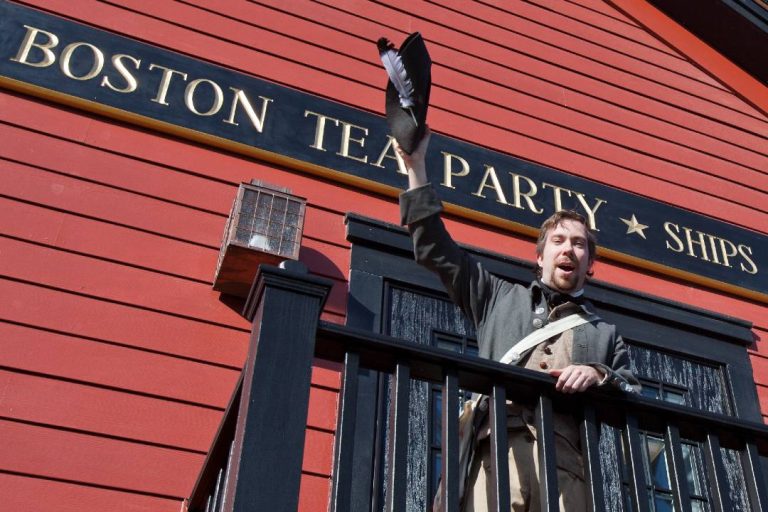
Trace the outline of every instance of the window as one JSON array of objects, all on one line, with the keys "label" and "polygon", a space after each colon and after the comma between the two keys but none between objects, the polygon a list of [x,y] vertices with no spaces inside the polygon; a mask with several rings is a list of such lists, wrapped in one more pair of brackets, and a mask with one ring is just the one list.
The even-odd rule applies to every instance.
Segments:
[{"label": "window", "polygon": [[[430,385],[430,402],[429,407],[432,417],[428,458],[429,478],[429,484],[428,497],[434,497],[437,491],[438,483],[441,474],[442,412],[442,386]],[[465,336],[458,336],[448,332],[432,331],[432,345],[436,347],[475,357],[479,356],[476,339]],[[459,390],[460,396],[459,403],[461,408],[464,402],[471,398],[471,393],[464,390]],[[461,410],[456,410],[457,418]]]}]

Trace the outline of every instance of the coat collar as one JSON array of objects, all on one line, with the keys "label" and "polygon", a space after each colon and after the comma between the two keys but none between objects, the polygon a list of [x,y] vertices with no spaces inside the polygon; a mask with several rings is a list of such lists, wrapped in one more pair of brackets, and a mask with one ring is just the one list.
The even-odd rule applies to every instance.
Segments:
[{"label": "coat collar", "polygon": [[[532,309],[542,306],[546,307],[548,309],[541,284],[537,279],[532,281],[529,287],[532,299]],[[586,297],[580,307],[588,314],[596,314],[594,306]],[[583,288],[579,291],[583,292]]]}]

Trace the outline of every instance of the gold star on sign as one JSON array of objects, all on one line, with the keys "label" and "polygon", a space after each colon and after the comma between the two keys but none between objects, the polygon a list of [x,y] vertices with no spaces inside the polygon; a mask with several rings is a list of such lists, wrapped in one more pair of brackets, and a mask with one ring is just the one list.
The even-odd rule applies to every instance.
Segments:
[{"label": "gold star on sign", "polygon": [[633,213],[630,220],[620,218],[628,227],[626,234],[631,234],[636,233],[640,235],[643,239],[647,239],[645,235],[644,230],[650,226],[639,223],[634,214]]}]

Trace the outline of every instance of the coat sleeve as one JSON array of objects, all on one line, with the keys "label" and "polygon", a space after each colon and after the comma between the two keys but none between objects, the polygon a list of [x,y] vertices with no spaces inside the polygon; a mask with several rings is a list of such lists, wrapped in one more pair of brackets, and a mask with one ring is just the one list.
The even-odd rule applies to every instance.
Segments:
[{"label": "coat sleeve", "polygon": [[604,386],[610,385],[620,389],[626,392],[632,392],[639,393],[641,390],[641,385],[631,370],[628,351],[622,337],[615,334],[615,326],[614,329],[614,350],[612,355],[609,355],[609,360],[604,363],[591,364],[607,375],[601,385]]},{"label": "coat sleeve", "polygon": [[474,323],[478,327],[482,324],[491,306],[491,302],[495,296],[494,289],[500,285],[500,280],[486,271],[480,263],[455,243],[448,233],[440,217],[443,207],[435,191],[430,184],[403,192],[400,197],[401,222],[408,226],[414,246],[414,253],[416,261],[438,275],[451,298]]}]

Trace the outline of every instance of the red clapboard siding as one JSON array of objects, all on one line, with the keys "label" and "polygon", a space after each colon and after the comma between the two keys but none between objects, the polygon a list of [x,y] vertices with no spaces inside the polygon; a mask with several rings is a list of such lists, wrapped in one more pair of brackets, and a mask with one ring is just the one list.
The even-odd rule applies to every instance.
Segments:
[{"label": "red clapboard siding", "polygon": [[342,367],[341,363],[332,362],[320,359],[315,359],[313,362],[312,377],[311,384],[324,387],[328,389],[338,391],[341,385],[341,375]]},{"label": "red clapboard siding", "polygon": [[618,21],[628,26],[637,28],[639,25],[633,20],[620,15],[616,10],[602,0],[569,0],[573,3],[600,14],[595,18],[599,20],[603,17],[611,18],[614,21]]},{"label": "red clapboard siding", "polygon": [[[768,386],[768,356],[760,355],[751,352],[750,357],[756,384],[764,386]],[[760,346],[760,343],[756,344]],[[768,409],[763,409],[764,411]]]},{"label": "red clapboard siding", "polygon": [[647,3],[627,2],[620,0],[606,0],[618,10],[624,13],[629,17],[642,23],[660,39],[665,41],[680,52],[688,56],[691,60],[715,75],[729,87],[745,98],[763,113],[768,112],[768,96],[764,95],[765,84],[761,83],[735,64],[689,32],[685,28],[668,17],[660,11]]},{"label": "red clapboard siding", "polygon": [[310,389],[310,400],[309,404],[307,425],[314,428],[329,431],[335,430],[336,422],[338,392],[333,390],[329,390],[313,386]]},{"label": "red clapboard siding", "polygon": [[[508,9],[476,3],[469,13],[459,0],[441,0],[437,3],[452,11],[471,18],[567,51],[618,69],[624,69],[634,74],[640,74],[657,82],[683,89],[696,86],[690,80],[701,83],[721,91],[725,90],[723,86],[711,77],[678,56],[644,46],[637,41],[616,36],[606,31],[598,30],[580,20],[571,19],[524,2],[507,3]],[[495,38],[494,42],[512,47],[525,47],[528,52],[534,51],[525,44],[517,44],[514,39]],[[484,32],[484,37],[491,35]]]},{"label": "red clapboard siding", "polygon": [[218,254],[217,250],[123,227],[93,219],[89,219],[41,206],[33,205],[0,197],[0,234],[24,239],[33,242],[114,261],[206,282],[212,282]]},{"label": "red clapboard siding", "polygon": [[333,433],[316,430],[310,428],[306,428],[304,455],[304,459],[302,467],[303,471],[315,474],[327,476],[331,476],[332,466],[333,444],[334,438]]},{"label": "red clapboard siding", "polygon": [[186,497],[190,493],[199,469],[204,459],[204,455],[72,432],[8,421],[0,420],[0,437],[3,441],[3,448],[0,452],[0,470],[36,476],[77,482],[178,498]]},{"label": "red clapboard siding", "polygon": [[[306,209],[304,230],[303,234],[316,240],[335,245],[348,248],[351,246],[346,240],[346,234],[344,220],[344,213],[337,211],[333,211],[310,204],[308,204]],[[341,204],[335,206],[343,208],[348,205]]]},{"label": "red clapboard siding", "polygon": [[[755,342],[751,348],[752,351],[762,357],[768,358],[768,346],[764,343],[768,341],[768,321],[763,320],[760,324],[753,327],[753,331],[755,338]],[[768,377],[768,373],[766,373],[766,377]]]},{"label": "red clapboard siding", "polygon": [[301,478],[298,512],[318,512],[327,510],[330,497],[330,478],[307,474],[303,474]]},{"label": "red clapboard siding", "polygon": [[764,421],[768,421],[768,413],[765,412],[768,411],[768,389],[765,385],[757,384],[757,389],[758,399],[760,404],[760,408],[763,413]]},{"label": "red clapboard siding", "polygon": [[[545,43],[537,41],[544,36],[541,29],[529,21],[526,25],[530,33],[521,36],[507,29],[504,14],[495,13],[494,17],[502,22],[495,26],[475,18],[470,18],[461,11],[449,11],[423,4],[415,4],[413,13],[448,27],[458,27],[461,22],[462,31],[468,34],[477,34],[479,39],[532,55],[539,59],[557,63],[565,68],[578,71],[586,69],[591,76],[606,82],[655,96],[661,91],[674,102],[696,109],[702,99],[711,102],[715,108],[726,107],[721,111],[730,119],[740,119],[742,114],[755,115],[754,109],[719,88],[654,68],[652,76],[649,67],[634,59],[628,59],[602,49],[591,47],[580,41],[564,36],[551,39]],[[551,15],[541,23],[551,23]],[[652,80],[645,77],[651,74]]]},{"label": "red clapboard siding", "polygon": [[[342,318],[346,316],[346,308],[348,288],[346,281],[334,281],[324,308],[324,313],[329,313]],[[307,266],[312,270],[311,260]],[[336,323],[343,323],[341,320]]]},{"label": "red clapboard siding", "polygon": [[4,389],[0,415],[4,418],[104,435],[114,436],[129,440],[157,444],[205,453],[209,448],[224,411],[199,407],[53,379],[0,370],[0,388]]},{"label": "red clapboard siding", "polygon": [[6,195],[38,204],[42,204],[81,215],[98,218],[122,225],[218,249],[226,217],[213,215],[182,206],[164,202],[119,190],[52,173],[30,166],[0,159],[1,178],[0,183],[0,194]]},{"label": "red clapboard siding", "polygon": [[218,300],[219,292],[215,292],[209,284],[195,282],[80,255],[74,254],[11,239],[0,237],[0,246],[3,252],[4,267],[0,271],[0,275],[81,294],[150,309],[173,315],[185,316],[201,321],[213,322],[245,330],[250,328],[249,322],[237,312]]},{"label": "red clapboard siding", "polygon": [[61,332],[72,335],[88,337],[124,345],[144,348],[155,351],[240,368],[243,364],[249,335],[248,331],[225,328],[202,322],[193,321],[129,306],[121,305],[28,284],[0,279],[0,297],[7,297],[0,311],[0,319]]},{"label": "red clapboard siding", "polygon": [[[566,2],[552,2],[548,0],[537,0],[530,3],[543,7],[555,14],[577,20],[587,25],[592,26],[619,36],[627,38],[663,52],[672,53],[672,51],[645,31],[642,27],[637,27],[621,19],[617,20],[593,13],[588,10]],[[489,3],[504,7],[504,3],[497,0],[483,0]]]},{"label": "red clapboard siding", "polygon": [[[0,157],[24,163],[28,165],[68,175],[74,178],[85,178],[103,185],[112,186],[195,208],[227,215],[235,193],[233,185],[140,161],[79,144],[4,124],[0,124],[0,140],[13,140],[14,144],[0,145]],[[46,151],[39,151],[39,147],[45,147]],[[80,117],[77,124],[84,123]]]},{"label": "red clapboard siding", "polygon": [[[152,353],[127,347],[116,346],[96,341],[41,330],[29,327],[0,322],[0,366],[100,386],[215,407],[223,409],[228,403],[240,373],[236,370]],[[324,426],[324,416],[318,416],[317,426]]]},{"label": "red clapboard siding", "polygon": [[0,501],[6,511],[63,512],[104,511],[115,512],[179,512],[181,505],[180,499],[173,499],[149,496],[123,491],[93,487],[71,483],[31,477],[24,475],[15,475],[0,472]]},{"label": "red clapboard siding", "polygon": [[[311,238],[303,238],[300,250],[299,259],[310,267],[313,272],[341,281],[345,281],[348,267],[349,269],[349,257],[350,249],[347,247],[341,247]],[[340,222],[344,222],[340,216],[333,220]]]}]

